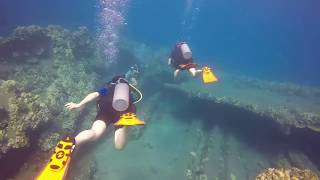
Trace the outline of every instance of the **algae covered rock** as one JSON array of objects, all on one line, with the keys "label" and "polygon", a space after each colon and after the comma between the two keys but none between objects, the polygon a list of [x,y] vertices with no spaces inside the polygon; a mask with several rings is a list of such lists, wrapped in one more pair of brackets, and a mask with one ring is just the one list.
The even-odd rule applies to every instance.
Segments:
[{"label": "algae covered rock", "polygon": [[75,54],[75,58],[84,58],[91,57],[93,54],[95,46],[93,42],[94,42],[91,36],[87,27],[81,26],[83,27],[79,27],[78,30],[72,33],[70,41],[71,42],[70,44],[74,54]]},{"label": "algae covered rock", "polygon": [[34,25],[29,26],[21,26],[17,27],[11,35],[5,38],[0,38],[0,61],[13,62],[24,62],[32,64],[36,64],[39,62],[39,58],[45,58],[49,57],[52,52],[55,53],[63,54],[67,51],[70,56],[74,56],[77,58],[89,57],[93,55],[95,47],[93,39],[86,27],[80,27],[76,32],[71,32],[65,29],[60,26],[54,26],[42,27]]},{"label": "algae covered rock", "polygon": [[[43,103],[41,101],[38,95],[34,95],[30,93],[16,93],[19,91],[16,86],[12,86],[11,89],[9,88],[7,93],[12,93],[8,99],[6,113],[7,111],[7,121],[5,126],[0,126],[2,127],[1,132],[2,135],[1,140],[1,146],[0,153],[2,154],[7,152],[11,149],[15,149],[19,148],[28,147],[30,142],[30,136],[37,131],[38,131],[40,126],[48,122],[51,118],[51,114],[47,106]],[[15,84],[15,81],[5,81],[0,85],[2,88],[9,84]]]},{"label": "algae covered rock", "polygon": [[49,133],[47,134],[43,134],[39,139],[38,145],[42,151],[48,151],[53,150],[53,149],[56,145],[59,140],[61,139],[61,135],[58,133]]},{"label": "algae covered rock", "polygon": [[5,108],[1,106],[0,107],[0,129],[2,129],[6,127],[8,123],[8,114]]},{"label": "algae covered rock", "polygon": [[[101,74],[107,72],[104,66],[104,61],[95,57],[95,51],[94,42],[89,32],[85,27],[81,27],[76,31],[70,31],[58,26],[39,27],[39,26],[18,27],[11,35],[0,40],[0,64],[1,68],[0,73],[0,164],[4,164],[12,157],[21,156],[25,153],[33,154],[42,153],[49,153],[63,135],[74,133],[76,129],[81,126],[82,119],[93,119],[93,115],[84,111],[69,112],[63,105],[68,102],[78,102],[89,93],[95,90],[95,84],[101,84],[96,77],[98,73],[95,68],[98,61]],[[7,165],[8,169],[17,168],[17,170],[12,170],[11,175],[5,173],[6,170],[0,171],[0,180],[3,175],[6,179],[14,174],[18,169],[26,160],[20,159],[16,161],[12,161]],[[1,79],[11,79],[6,82]],[[28,42],[31,46],[24,46]]]},{"label": "algae covered rock", "polygon": [[86,74],[83,65],[75,65],[66,63],[58,69],[58,78],[48,87],[47,92],[47,100],[48,104],[51,108],[50,110],[55,114],[54,121],[62,129],[67,129],[69,134],[74,132],[76,123],[78,119],[79,113],[71,112],[64,107],[64,104],[68,102],[80,102],[81,99],[89,93],[93,91],[94,87],[93,83],[96,79],[92,76]]},{"label": "algae covered rock", "polygon": [[12,34],[8,37],[0,40],[0,60],[20,61],[24,61],[30,57],[43,57],[48,55],[50,50],[51,42],[46,29],[39,26],[33,26],[17,27]]},{"label": "algae covered rock", "polygon": [[307,169],[303,170],[296,168],[284,169],[280,169],[270,168],[261,173],[256,177],[256,180],[319,180],[319,177],[313,172]]},{"label": "algae covered rock", "polygon": [[4,93],[9,94],[7,93],[14,92],[16,89],[16,81],[12,80],[8,80],[6,81],[1,81],[0,83],[0,87],[2,91],[2,95]]}]

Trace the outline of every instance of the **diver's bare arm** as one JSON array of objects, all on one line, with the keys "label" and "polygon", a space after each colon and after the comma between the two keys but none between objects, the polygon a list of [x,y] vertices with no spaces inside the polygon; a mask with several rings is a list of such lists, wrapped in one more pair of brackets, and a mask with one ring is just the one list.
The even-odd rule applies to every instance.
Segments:
[{"label": "diver's bare arm", "polygon": [[99,93],[98,92],[94,92],[89,94],[79,103],[80,107],[84,105],[84,104],[88,104],[87,103],[92,101],[96,99],[99,95]]},{"label": "diver's bare arm", "polygon": [[94,92],[89,94],[81,101],[81,102],[77,104],[72,102],[66,104],[65,107],[71,110],[76,108],[80,108],[81,107],[89,102],[90,102],[96,99],[99,95],[99,93],[98,92]]}]

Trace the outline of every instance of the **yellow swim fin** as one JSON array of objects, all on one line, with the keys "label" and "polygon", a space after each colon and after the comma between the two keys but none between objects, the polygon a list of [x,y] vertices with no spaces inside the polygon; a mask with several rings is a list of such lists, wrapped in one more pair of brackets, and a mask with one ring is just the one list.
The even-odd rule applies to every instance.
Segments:
[{"label": "yellow swim fin", "polygon": [[75,144],[74,138],[72,138],[68,136],[65,137],[65,138],[60,141],[59,142],[55,148],[55,150],[48,163],[40,174],[36,179],[37,180],[64,180],[67,174],[67,173],[71,159],[71,154],[74,148]]},{"label": "yellow swim fin", "polygon": [[145,125],[145,122],[138,119],[135,113],[126,113],[121,116],[120,120],[119,120],[115,123],[114,124],[114,125],[119,126],[128,126],[141,125]]},{"label": "yellow swim fin", "polygon": [[213,83],[218,81],[218,79],[214,74],[211,69],[212,68],[210,68],[206,66],[204,66],[202,70],[202,76],[204,85],[205,84]]}]

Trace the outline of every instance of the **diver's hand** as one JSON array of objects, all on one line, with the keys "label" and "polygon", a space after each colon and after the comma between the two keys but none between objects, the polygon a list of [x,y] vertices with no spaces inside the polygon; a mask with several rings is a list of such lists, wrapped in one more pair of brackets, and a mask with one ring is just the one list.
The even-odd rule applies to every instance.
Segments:
[{"label": "diver's hand", "polygon": [[77,109],[75,108],[80,108],[81,106],[81,105],[76,103],[70,102],[66,104],[65,103],[65,107],[70,110]]}]

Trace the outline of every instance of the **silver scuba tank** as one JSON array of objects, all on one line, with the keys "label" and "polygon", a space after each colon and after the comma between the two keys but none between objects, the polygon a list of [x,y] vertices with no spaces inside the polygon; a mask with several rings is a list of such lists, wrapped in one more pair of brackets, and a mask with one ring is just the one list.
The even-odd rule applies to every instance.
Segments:
[{"label": "silver scuba tank", "polygon": [[129,105],[129,85],[126,83],[122,83],[120,82],[115,85],[115,86],[113,98],[112,105],[113,108],[118,111],[124,111],[128,109]]},{"label": "silver scuba tank", "polygon": [[180,48],[183,56],[185,59],[189,59],[192,58],[192,53],[187,43],[182,43],[184,44],[181,44]]}]

